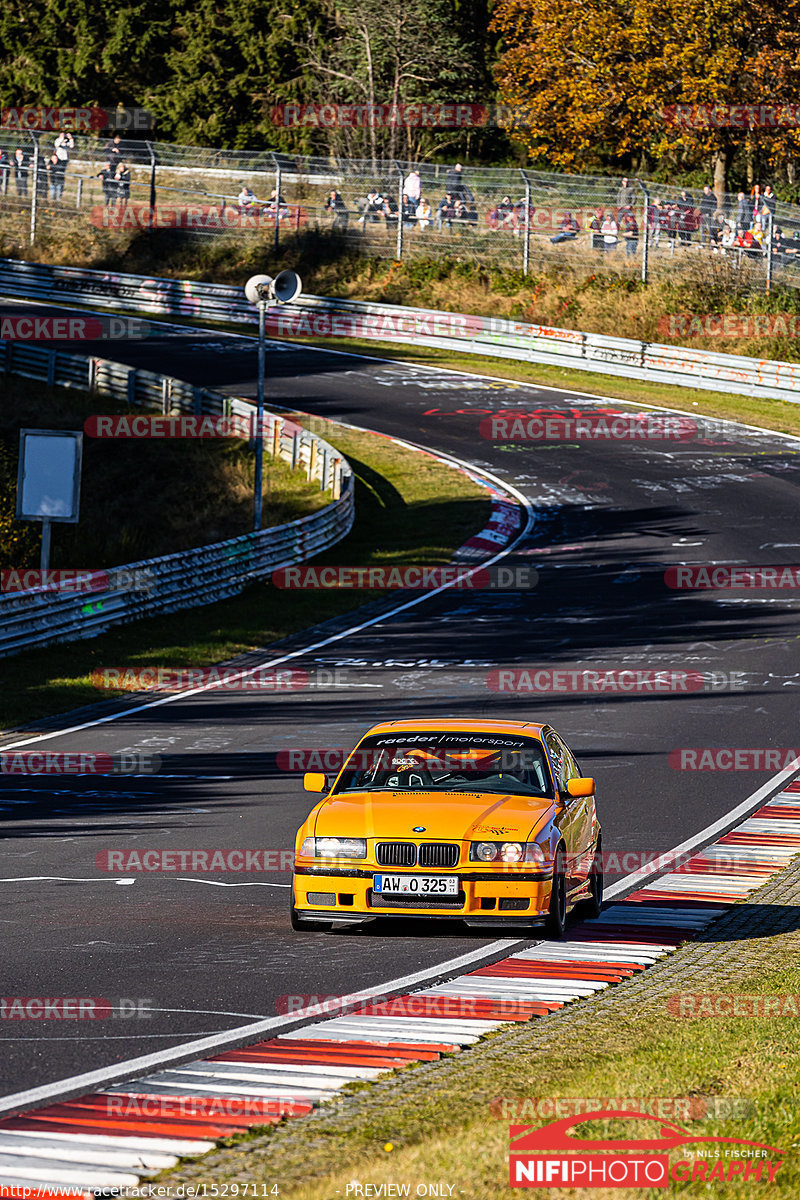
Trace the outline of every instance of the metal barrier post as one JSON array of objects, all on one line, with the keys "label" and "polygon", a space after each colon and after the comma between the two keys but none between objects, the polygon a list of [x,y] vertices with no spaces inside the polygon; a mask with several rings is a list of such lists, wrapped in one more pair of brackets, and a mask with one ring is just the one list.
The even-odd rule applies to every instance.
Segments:
[{"label": "metal barrier post", "polygon": [[396,256],[397,260],[402,260],[403,250],[403,171],[399,164],[395,161],[395,167],[397,168],[399,180],[398,185],[398,218],[396,248]]},{"label": "metal barrier post", "polygon": [[519,169],[525,184],[525,224],[523,246],[523,274],[527,276],[529,272],[530,260],[530,227],[531,187],[528,175],[525,170]]},{"label": "metal barrier post", "polygon": [[82,204],[83,177],[79,176],[77,180],[76,209],[80,209]]},{"label": "metal barrier post", "polygon": [[768,210],[768,217],[766,237],[766,251],[767,255],[766,272],[766,291],[768,295],[771,290],[773,271],[773,246],[772,242],[773,236],[773,216],[771,210]]},{"label": "metal barrier post", "polygon": [[30,245],[34,244],[36,236],[38,196],[39,154],[39,140],[32,134],[30,134],[34,143],[33,158],[32,177],[31,215],[30,222]]},{"label": "metal barrier post", "polygon": [[648,224],[649,212],[649,193],[647,187],[637,179],[637,183],[644,195],[643,232],[642,269],[641,278],[643,283],[648,283],[648,236],[649,228]]},{"label": "metal barrier post", "polygon": [[255,455],[254,510],[254,531],[259,531],[262,527],[262,499],[264,440],[263,435],[264,413],[265,338],[266,311],[267,303],[266,299],[258,299],[258,364]]},{"label": "metal barrier post", "polygon": [[145,144],[148,150],[150,157],[150,182],[149,201],[148,224],[148,233],[152,235],[156,200],[156,156],[153,147],[149,140],[145,140]]},{"label": "metal barrier post", "polygon": [[275,216],[274,237],[274,249],[277,254],[279,248],[280,230],[281,187],[282,176],[281,165],[275,154],[271,152],[271,156],[275,166],[275,178],[276,200]]}]

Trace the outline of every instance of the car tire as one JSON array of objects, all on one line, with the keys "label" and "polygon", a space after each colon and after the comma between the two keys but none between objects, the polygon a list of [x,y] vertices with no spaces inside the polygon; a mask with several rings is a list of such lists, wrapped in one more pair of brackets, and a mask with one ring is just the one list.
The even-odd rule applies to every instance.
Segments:
[{"label": "car tire", "polygon": [[589,894],[587,898],[579,903],[578,909],[584,918],[591,919],[598,917],[602,913],[604,884],[602,861],[602,842],[598,836],[589,877]]},{"label": "car tire", "polygon": [[566,910],[567,906],[566,889],[566,859],[563,845],[558,846],[554,863],[549,911],[544,925],[545,935],[550,938],[559,940],[563,938],[566,922]]}]

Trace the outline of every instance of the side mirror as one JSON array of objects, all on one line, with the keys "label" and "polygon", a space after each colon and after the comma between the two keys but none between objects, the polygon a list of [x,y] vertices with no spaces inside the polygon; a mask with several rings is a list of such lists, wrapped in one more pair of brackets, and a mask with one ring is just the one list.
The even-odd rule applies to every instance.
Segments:
[{"label": "side mirror", "polygon": [[595,782],[593,778],[583,777],[568,779],[567,786],[567,793],[570,797],[577,798],[590,797],[595,795]]},{"label": "side mirror", "polygon": [[309,792],[322,793],[329,790],[329,785],[325,774],[316,772],[306,772],[304,775],[304,789]]}]

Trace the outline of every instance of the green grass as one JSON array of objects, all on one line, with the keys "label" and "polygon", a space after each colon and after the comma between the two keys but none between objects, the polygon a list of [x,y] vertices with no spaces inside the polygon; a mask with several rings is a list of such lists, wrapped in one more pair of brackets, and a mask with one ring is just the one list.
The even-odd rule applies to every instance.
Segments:
[{"label": "green grass", "polygon": [[[799,1139],[796,1099],[800,1085],[800,1041],[796,1016],[688,1018],[672,1015],[667,1006],[668,990],[647,1000],[595,1009],[592,1017],[535,1039],[537,1021],[522,1032],[503,1030],[433,1068],[396,1075],[391,1093],[366,1104],[363,1088],[347,1118],[347,1102],[335,1104],[317,1120],[286,1122],[274,1131],[254,1133],[204,1162],[186,1163],[158,1178],[167,1184],[211,1178],[220,1185],[234,1181],[280,1186],[280,1194],[294,1200],[337,1200],[351,1181],[410,1184],[412,1196],[421,1181],[442,1181],[453,1186],[452,1196],[488,1200],[507,1194],[509,1124],[545,1125],[553,1117],[504,1118],[496,1098],[661,1098],[734,1099],[743,1111],[693,1120],[676,1113],[674,1122],[694,1133],[749,1139],[785,1150],[785,1162],[767,1193],[748,1191],[752,1182],[732,1192],[728,1183],[671,1184],[670,1196],[770,1195],[777,1200],[794,1200],[800,1190]],[[728,972],[740,950],[746,951],[735,985],[714,983],[713,968],[702,981],[684,975],[683,990],[774,996],[800,992],[799,934],[795,931],[759,941],[759,962],[754,964],[748,942],[728,946]],[[615,1138],[653,1136],[640,1125],[611,1121],[578,1132],[578,1136]],[[559,1190],[559,1195],[624,1200],[665,1195],[664,1190],[593,1190]],[[527,1195],[547,1197],[553,1193],[533,1188]],[[673,1163],[688,1156],[680,1152],[672,1156]]]},{"label": "green grass", "polygon": [[[357,591],[320,592],[280,591],[265,581],[249,588],[239,596],[223,602],[118,627],[97,638],[31,651],[0,661],[0,725],[8,728],[109,697],[92,685],[91,673],[99,668],[202,667],[227,660],[354,609],[377,594]],[[448,561],[456,548],[485,525],[491,507],[485,491],[456,469],[371,434],[350,433],[315,420],[315,426],[347,456],[356,474],[356,523],[346,539],[313,561],[349,565],[435,564]]]}]

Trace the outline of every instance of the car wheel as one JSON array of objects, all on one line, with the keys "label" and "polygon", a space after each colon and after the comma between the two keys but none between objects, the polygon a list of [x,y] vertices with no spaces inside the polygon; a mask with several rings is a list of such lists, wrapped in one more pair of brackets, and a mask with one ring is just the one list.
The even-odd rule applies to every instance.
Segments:
[{"label": "car wheel", "polygon": [[602,911],[603,903],[604,879],[602,861],[602,840],[598,838],[589,875],[589,893],[587,898],[580,903],[579,908],[581,915],[589,919],[598,917]]},{"label": "car wheel", "polygon": [[563,845],[559,845],[554,864],[549,911],[545,923],[545,935],[550,938],[559,939],[563,937],[566,921],[566,863]]}]

